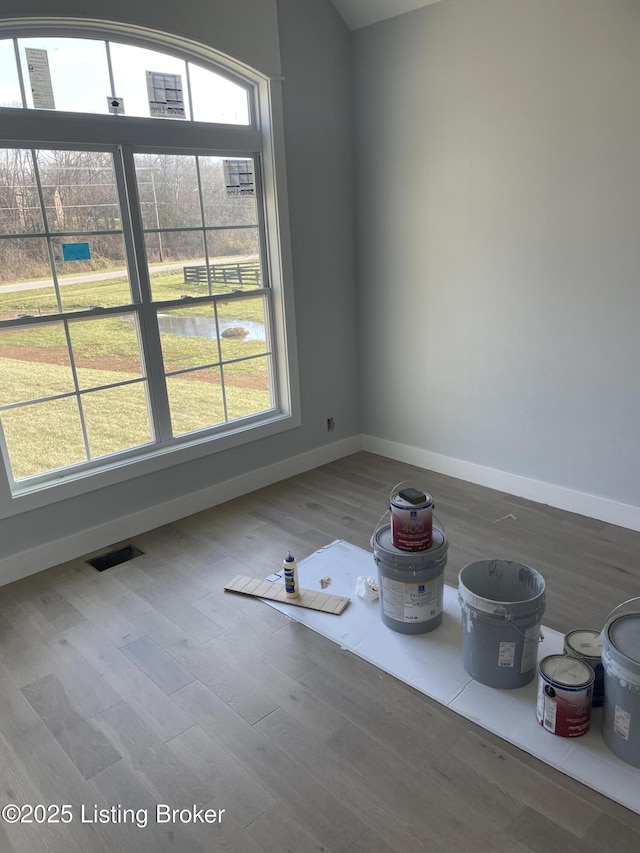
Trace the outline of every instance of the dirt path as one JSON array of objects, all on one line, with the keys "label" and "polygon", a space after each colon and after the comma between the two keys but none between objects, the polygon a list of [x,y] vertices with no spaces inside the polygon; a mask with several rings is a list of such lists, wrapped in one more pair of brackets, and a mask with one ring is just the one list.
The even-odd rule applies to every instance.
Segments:
[{"label": "dirt path", "polygon": [[[0,358],[4,358],[38,364],[47,364],[61,366],[69,366],[68,350],[64,347],[49,347],[45,348],[13,345],[1,345],[0,350]],[[94,357],[76,357],[76,368],[84,369],[101,370],[129,374],[133,376],[140,375],[140,360],[135,356],[114,355]],[[235,374],[233,382],[233,386],[257,390],[264,390],[264,380],[261,374],[257,375],[248,369],[245,373]],[[184,375],[185,379],[213,384],[219,384],[217,374],[212,371],[198,371]],[[180,365],[171,365],[170,369],[180,370]]]}]

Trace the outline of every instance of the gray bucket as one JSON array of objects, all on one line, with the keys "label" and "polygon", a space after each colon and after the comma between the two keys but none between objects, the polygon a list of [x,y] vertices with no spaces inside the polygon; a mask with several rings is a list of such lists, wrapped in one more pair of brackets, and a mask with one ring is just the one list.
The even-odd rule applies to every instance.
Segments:
[{"label": "gray bucket", "polygon": [[444,582],[443,576],[447,558],[448,544],[444,530],[434,522],[432,530],[432,541],[430,547],[421,551],[406,551],[393,546],[391,525],[382,526],[375,531],[371,541],[374,558],[378,568],[381,617],[384,624],[396,632],[407,634],[422,634],[435,629],[442,621]]},{"label": "gray bucket", "polygon": [[524,686],[535,677],[541,622],[545,607],[545,581],[539,572],[520,563],[497,559],[473,562],[463,568],[459,575],[458,597],[462,609],[463,661],[466,672],[477,681],[491,687],[510,689]]},{"label": "gray bucket", "polygon": [[605,675],[604,708],[602,727],[603,740],[612,752],[625,762],[640,768],[640,612],[628,612],[608,619],[602,632],[602,661]]}]

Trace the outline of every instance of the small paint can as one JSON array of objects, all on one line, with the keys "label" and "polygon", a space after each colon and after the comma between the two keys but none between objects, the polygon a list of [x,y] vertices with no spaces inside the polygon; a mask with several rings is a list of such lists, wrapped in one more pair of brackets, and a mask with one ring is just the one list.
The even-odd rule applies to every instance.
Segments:
[{"label": "small paint can", "polygon": [[430,547],[432,543],[433,499],[431,495],[413,488],[406,488],[391,494],[390,503],[392,542],[395,547],[407,551],[417,551],[424,550]]},{"label": "small paint can", "polygon": [[582,659],[569,655],[549,655],[540,661],[536,714],[538,721],[545,729],[557,735],[565,737],[577,737],[585,734],[590,727],[593,686],[595,678],[594,670]]},{"label": "small paint can", "polygon": [[602,662],[602,643],[600,632],[590,629],[577,629],[566,634],[564,638],[564,653],[578,657],[590,665],[595,674],[592,702],[592,707],[601,707],[604,702],[604,668]]}]

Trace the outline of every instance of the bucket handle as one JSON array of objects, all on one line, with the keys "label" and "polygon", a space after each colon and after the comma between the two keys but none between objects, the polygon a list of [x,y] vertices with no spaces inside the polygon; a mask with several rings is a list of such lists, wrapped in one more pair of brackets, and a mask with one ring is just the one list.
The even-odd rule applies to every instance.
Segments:
[{"label": "bucket handle", "polygon": [[[372,544],[381,526],[383,520],[388,513],[390,513],[390,506],[384,510],[381,516],[374,529],[371,540]],[[410,482],[405,480],[406,481],[401,481],[393,487],[389,495],[388,502],[390,505],[391,498],[398,488]]]},{"label": "bucket handle", "polygon": [[615,612],[620,609],[631,603],[636,601],[640,601],[640,596],[636,596],[628,599],[615,607],[610,612],[606,618],[605,625],[607,624]]},{"label": "bucket handle", "polygon": [[372,545],[374,544],[376,535],[381,528],[381,524],[383,520],[389,511],[390,510],[385,510],[381,516],[374,529],[371,540]]},{"label": "bucket handle", "polygon": [[[507,620],[516,631],[521,634],[521,635],[526,641],[526,633],[521,630],[511,619]],[[538,642],[540,643],[544,641],[544,636],[541,627],[541,625],[539,629],[539,633]]]},{"label": "bucket handle", "polygon": [[[495,616],[499,616],[504,622],[510,624],[513,629],[519,633],[522,637],[526,639],[526,632],[522,631],[515,623],[512,618],[512,614],[507,612],[502,612],[498,613],[494,613]],[[541,642],[544,638],[541,628],[543,626],[540,626],[539,633],[539,642]]]},{"label": "bucket handle", "polygon": [[[526,633],[519,628],[518,625],[514,622],[510,613],[501,612],[498,614],[494,613],[493,616],[498,616],[502,619],[504,623],[507,623],[526,640]],[[544,641],[544,636],[541,623],[539,626],[539,633],[538,642],[540,643]],[[459,600],[462,606],[462,599],[459,594]]]}]

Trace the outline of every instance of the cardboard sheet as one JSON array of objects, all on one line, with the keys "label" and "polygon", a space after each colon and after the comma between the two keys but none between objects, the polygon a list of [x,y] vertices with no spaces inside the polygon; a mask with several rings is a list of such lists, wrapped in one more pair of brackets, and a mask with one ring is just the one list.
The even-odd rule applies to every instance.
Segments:
[{"label": "cardboard sheet", "polygon": [[242,575],[237,575],[225,585],[224,590],[284,603],[293,606],[307,608],[337,615],[342,613],[349,603],[349,598],[326,593],[316,590],[300,589],[298,598],[288,598],[282,582],[273,582]]},{"label": "cardboard sheet", "polygon": [[[578,738],[563,738],[544,730],[536,718],[537,677],[527,686],[514,690],[497,690],[478,683],[467,675],[462,662],[461,612],[456,589],[445,585],[443,599],[443,622],[436,630],[420,635],[405,635],[387,628],[380,619],[380,601],[366,602],[355,593],[358,576],[377,576],[377,569],[371,553],[338,539],[298,564],[300,584],[310,589],[320,589],[320,580],[328,576],[332,580],[327,592],[351,598],[350,606],[338,617],[270,601],[266,603],[465,717],[555,768],[615,801],[640,814],[640,770],[620,760],[608,749],[601,736],[602,708],[593,709],[590,732]],[[550,654],[562,653],[564,636],[543,626],[538,660]],[[276,574],[268,579],[276,582],[280,577]]]}]

